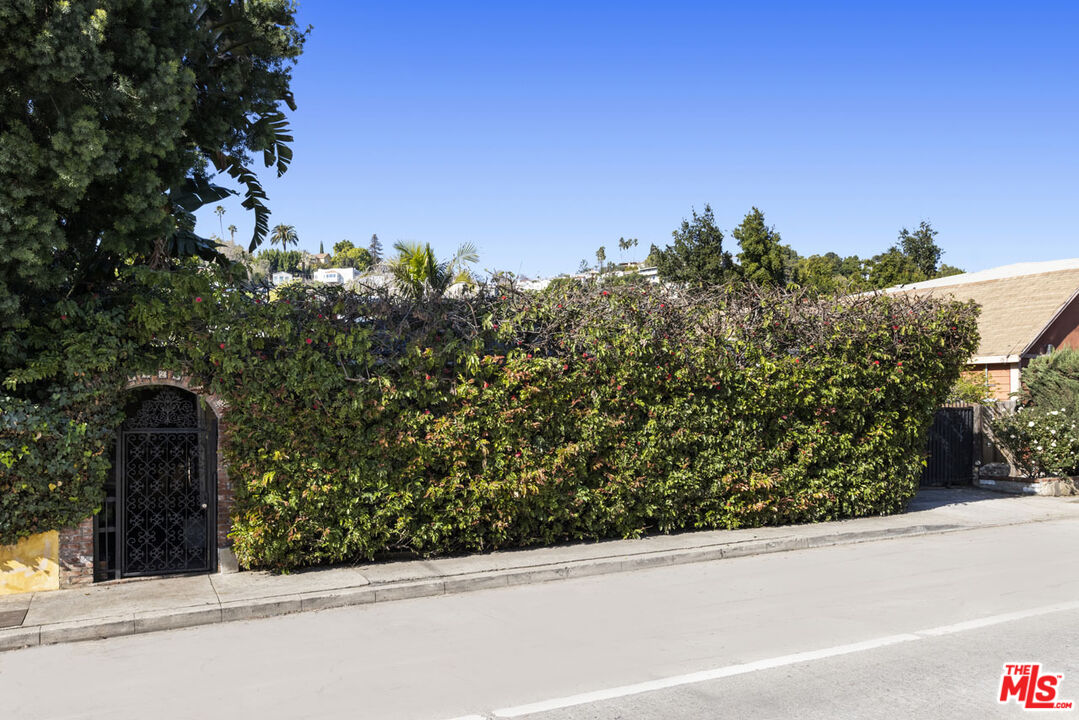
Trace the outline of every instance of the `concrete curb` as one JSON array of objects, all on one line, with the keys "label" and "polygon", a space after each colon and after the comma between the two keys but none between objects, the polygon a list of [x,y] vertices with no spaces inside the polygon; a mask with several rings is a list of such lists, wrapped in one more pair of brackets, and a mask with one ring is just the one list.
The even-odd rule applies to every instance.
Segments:
[{"label": "concrete curb", "polygon": [[996,525],[971,526],[950,524],[936,524],[831,533],[821,535],[720,543],[706,546],[634,553],[424,579],[338,588],[314,592],[266,597],[150,612],[0,630],[0,651],[43,645],[92,640],[240,620],[248,620],[302,612],[443,595],[593,576],[668,566],[908,537],[988,528]]}]

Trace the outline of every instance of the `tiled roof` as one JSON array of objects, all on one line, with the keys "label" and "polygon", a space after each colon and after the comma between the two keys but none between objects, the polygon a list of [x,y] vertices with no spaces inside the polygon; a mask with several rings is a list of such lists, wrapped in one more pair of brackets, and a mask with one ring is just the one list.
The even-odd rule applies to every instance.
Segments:
[{"label": "tiled roof", "polygon": [[938,297],[953,297],[960,300],[973,300],[982,307],[979,323],[981,341],[976,356],[1008,356],[1023,354],[1079,291],[1079,259],[1037,263],[1024,263],[891,288],[885,292],[910,292]]}]

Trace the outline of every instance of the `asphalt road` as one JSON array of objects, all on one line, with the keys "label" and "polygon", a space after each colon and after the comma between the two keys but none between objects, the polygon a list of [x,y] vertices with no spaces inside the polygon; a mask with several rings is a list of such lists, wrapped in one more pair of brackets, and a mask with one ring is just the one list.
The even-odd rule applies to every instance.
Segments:
[{"label": "asphalt road", "polygon": [[[0,654],[0,717],[20,718],[397,718],[439,720],[461,717],[598,718],[969,718],[1022,716],[1019,706],[996,702],[1004,663],[1039,662],[1052,674],[1063,674],[1058,700],[1079,700],[1079,522],[1057,521],[745,558],[234,623],[85,643],[39,647]],[[1042,716],[1079,716],[1073,712],[1043,711]]]}]

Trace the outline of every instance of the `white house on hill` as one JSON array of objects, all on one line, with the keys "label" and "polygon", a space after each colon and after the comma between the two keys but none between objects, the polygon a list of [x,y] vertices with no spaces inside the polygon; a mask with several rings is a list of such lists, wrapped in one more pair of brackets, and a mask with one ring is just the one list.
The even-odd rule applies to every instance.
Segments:
[{"label": "white house on hill", "polygon": [[356,268],[324,268],[313,271],[313,281],[327,284],[332,284],[343,285],[356,279],[359,273]]}]

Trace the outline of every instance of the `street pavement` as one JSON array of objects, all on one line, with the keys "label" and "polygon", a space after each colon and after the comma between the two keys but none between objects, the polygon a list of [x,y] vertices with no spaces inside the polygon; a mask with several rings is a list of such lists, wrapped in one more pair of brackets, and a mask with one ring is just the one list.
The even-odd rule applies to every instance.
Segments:
[{"label": "street pavement", "polygon": [[522,717],[562,720],[581,718],[950,718],[1019,717],[1019,706],[996,702],[1004,663],[1042,662],[1047,673],[1063,674],[1059,699],[1079,701],[1079,521],[1050,521],[811,549],[314,612],[79,643],[34,647],[0,654],[0,708],[11,718],[329,718],[426,719]]}]

